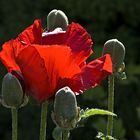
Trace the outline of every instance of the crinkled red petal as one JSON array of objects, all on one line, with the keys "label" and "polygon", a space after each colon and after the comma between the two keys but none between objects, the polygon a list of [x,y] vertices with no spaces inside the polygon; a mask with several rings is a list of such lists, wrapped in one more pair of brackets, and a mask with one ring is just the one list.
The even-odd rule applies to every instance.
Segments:
[{"label": "crinkled red petal", "polygon": [[65,33],[59,33],[55,34],[47,35],[42,38],[42,43],[45,45],[52,45],[59,44],[60,45],[64,44],[70,47],[72,51],[75,56],[75,60],[77,63],[79,65],[85,61],[92,53],[92,49],[91,48],[93,44],[92,40],[90,36],[87,32],[82,26],[77,23],[73,23],[69,25]]},{"label": "crinkled red petal", "polygon": [[11,40],[3,44],[2,49],[2,51],[0,53],[0,59],[5,66],[8,70],[9,72],[13,70],[21,71],[20,70],[20,69],[16,62],[16,56],[18,55],[19,51],[22,47],[22,45],[16,40]]},{"label": "crinkled red petal", "polygon": [[92,87],[94,87],[99,84],[102,80],[112,73],[112,63],[111,58],[109,54],[107,54],[97,59],[92,61],[83,67],[82,70],[81,74],[83,82],[83,89],[82,89],[83,91]]},{"label": "crinkled red petal", "polygon": [[[80,73],[80,69],[77,65],[73,60],[73,58],[71,55],[71,51],[68,47],[64,46],[56,46],[58,45],[50,46],[43,46],[35,45],[26,48],[22,50],[18,57],[17,61],[19,65],[23,75],[26,84],[30,93],[33,96],[39,101],[43,101],[54,95],[56,91],[57,90],[63,86],[68,86],[67,83],[62,82],[62,81],[66,81],[63,79],[73,79],[73,78],[76,74]],[[62,85],[60,82],[60,78],[61,79]]]},{"label": "crinkled red petal", "polygon": [[60,45],[65,44],[65,38],[64,40],[65,33],[56,33],[58,34],[53,34],[47,35],[43,37],[42,38],[42,44],[45,45]]},{"label": "crinkled red petal", "polygon": [[25,29],[20,35],[19,33],[18,39],[24,44],[41,44],[42,38],[42,32],[43,30],[41,25],[41,21],[37,19],[38,20],[35,20],[33,24]]},{"label": "crinkled red petal", "polygon": [[91,48],[93,44],[92,40],[90,36],[87,32],[80,24],[76,23],[73,23],[69,25],[67,30],[66,31],[66,37],[65,35],[66,40],[66,44],[69,45],[74,52],[78,52],[78,53],[82,51],[89,52],[90,52]]},{"label": "crinkled red petal", "polygon": [[85,61],[92,53],[92,49],[91,48],[93,44],[92,40],[90,36],[87,32],[82,26],[77,23],[73,23],[69,25],[67,30],[66,33],[65,37],[66,39],[66,43],[72,50],[74,54],[75,52],[76,58],[76,60],[79,65]]}]

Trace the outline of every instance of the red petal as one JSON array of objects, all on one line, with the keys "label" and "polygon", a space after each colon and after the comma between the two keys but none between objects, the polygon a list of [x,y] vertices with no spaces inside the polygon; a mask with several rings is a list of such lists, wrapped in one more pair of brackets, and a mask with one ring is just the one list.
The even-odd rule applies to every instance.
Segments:
[{"label": "red petal", "polygon": [[58,34],[53,34],[44,36],[42,39],[42,44],[45,45],[55,45],[58,44],[56,45],[61,45],[65,43],[64,37],[65,33],[56,33]]},{"label": "red petal", "polygon": [[77,23],[73,23],[67,27],[69,28],[67,29],[65,39],[66,37],[66,43],[72,50],[76,55],[77,61],[79,64],[79,65],[85,61],[91,54],[92,52],[91,48],[93,44],[92,40],[90,36],[87,32],[82,26]]},{"label": "red petal", "polygon": [[19,33],[19,37],[18,37],[20,41],[21,41],[26,44],[41,44],[42,36],[42,29],[40,20],[35,20],[33,24],[25,29],[20,35]]},{"label": "red petal", "polygon": [[20,71],[20,69],[16,62],[16,57],[18,53],[20,48],[21,48],[21,44],[16,40],[11,40],[9,41],[3,44],[5,45],[1,46],[3,47],[2,51],[0,53],[0,59],[6,67],[8,70],[9,71],[15,70]]},{"label": "red petal", "polygon": [[80,73],[76,74],[73,76],[74,77],[68,79],[68,78],[63,79],[59,79],[58,87],[60,87],[56,89],[58,89],[62,88],[66,86],[70,87],[72,90],[73,91],[78,95],[78,94],[82,93],[82,90],[80,90],[84,88],[83,87]]},{"label": "red petal", "polygon": [[91,62],[82,68],[82,74],[81,72],[83,83],[83,90],[85,90],[95,86],[99,84],[104,78],[112,73],[112,63],[110,55],[107,54]]},{"label": "red petal", "polygon": [[86,51],[86,52],[91,50],[91,47],[93,43],[91,38],[89,34],[87,32],[80,24],[76,23],[73,23],[69,25],[67,30],[66,33],[66,44],[69,45],[74,52]]},{"label": "red petal", "polygon": [[46,45],[53,45],[57,44],[57,45],[59,44],[60,45],[64,44],[70,47],[75,56],[75,60],[77,63],[79,65],[85,61],[92,53],[91,47],[93,43],[91,38],[90,36],[83,27],[76,23],[73,23],[69,25],[66,31],[66,33],[60,33],[48,35],[43,37],[42,39],[42,43]]},{"label": "red petal", "polygon": [[[65,46],[57,46],[55,45],[50,47],[48,46],[40,46],[34,45],[36,46],[31,46],[26,48],[22,50],[18,57],[18,63],[20,67],[26,84],[27,84],[28,88],[33,96],[39,101],[42,101],[54,95],[56,90],[62,86],[62,85],[63,84],[59,84],[60,79],[71,79],[73,78],[75,74],[80,73],[80,70],[78,66],[72,61],[71,52],[69,48]],[[66,86],[67,83],[62,83]],[[56,86],[60,85],[60,87]]]}]

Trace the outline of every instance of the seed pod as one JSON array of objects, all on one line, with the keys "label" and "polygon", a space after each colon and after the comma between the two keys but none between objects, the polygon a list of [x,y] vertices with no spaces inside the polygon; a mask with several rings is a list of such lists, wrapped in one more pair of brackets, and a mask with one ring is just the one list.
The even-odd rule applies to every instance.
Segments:
[{"label": "seed pod", "polygon": [[50,31],[54,30],[54,29],[59,27],[63,29],[63,30],[67,30],[66,29],[68,25],[68,19],[64,12],[63,11],[54,9],[55,10],[53,10],[48,14],[47,19],[47,30]]},{"label": "seed pod", "polygon": [[124,60],[125,54],[125,48],[123,44],[119,41],[116,39],[110,39],[112,40],[108,40],[104,45],[103,54],[110,54],[112,59],[113,65],[113,70],[116,71],[119,69],[122,64]]},{"label": "seed pod", "polygon": [[54,104],[54,120],[56,124],[60,127],[64,129],[68,129],[69,130],[75,127],[76,126],[79,114],[78,110],[77,103],[75,95],[72,90],[68,87],[65,87],[61,89],[56,93]]},{"label": "seed pod", "polygon": [[10,73],[7,73],[4,77],[2,83],[2,102],[4,106],[11,108],[16,108],[20,107],[20,106],[23,102],[23,95],[24,97],[23,91],[21,85],[19,81],[15,76]]}]

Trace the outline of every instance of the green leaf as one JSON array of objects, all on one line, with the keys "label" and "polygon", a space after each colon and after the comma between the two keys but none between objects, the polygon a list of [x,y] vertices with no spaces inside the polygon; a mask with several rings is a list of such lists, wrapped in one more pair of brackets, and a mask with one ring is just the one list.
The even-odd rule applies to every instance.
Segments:
[{"label": "green leaf", "polygon": [[84,119],[91,116],[96,115],[106,115],[117,116],[117,115],[111,112],[106,110],[100,109],[94,108],[96,109],[93,108],[91,109],[86,110],[81,114],[80,118],[81,116],[81,119]]}]

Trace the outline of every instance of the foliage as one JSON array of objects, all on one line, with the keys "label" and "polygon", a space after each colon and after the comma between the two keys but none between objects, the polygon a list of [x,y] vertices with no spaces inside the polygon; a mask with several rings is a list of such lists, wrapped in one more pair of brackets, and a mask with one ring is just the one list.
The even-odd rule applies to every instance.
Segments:
[{"label": "foliage", "polygon": [[87,118],[91,116],[98,115],[110,115],[115,116],[117,115],[113,113],[106,110],[94,108],[90,109],[86,109],[85,112],[84,110],[80,117],[82,118],[80,119],[84,119]]}]

